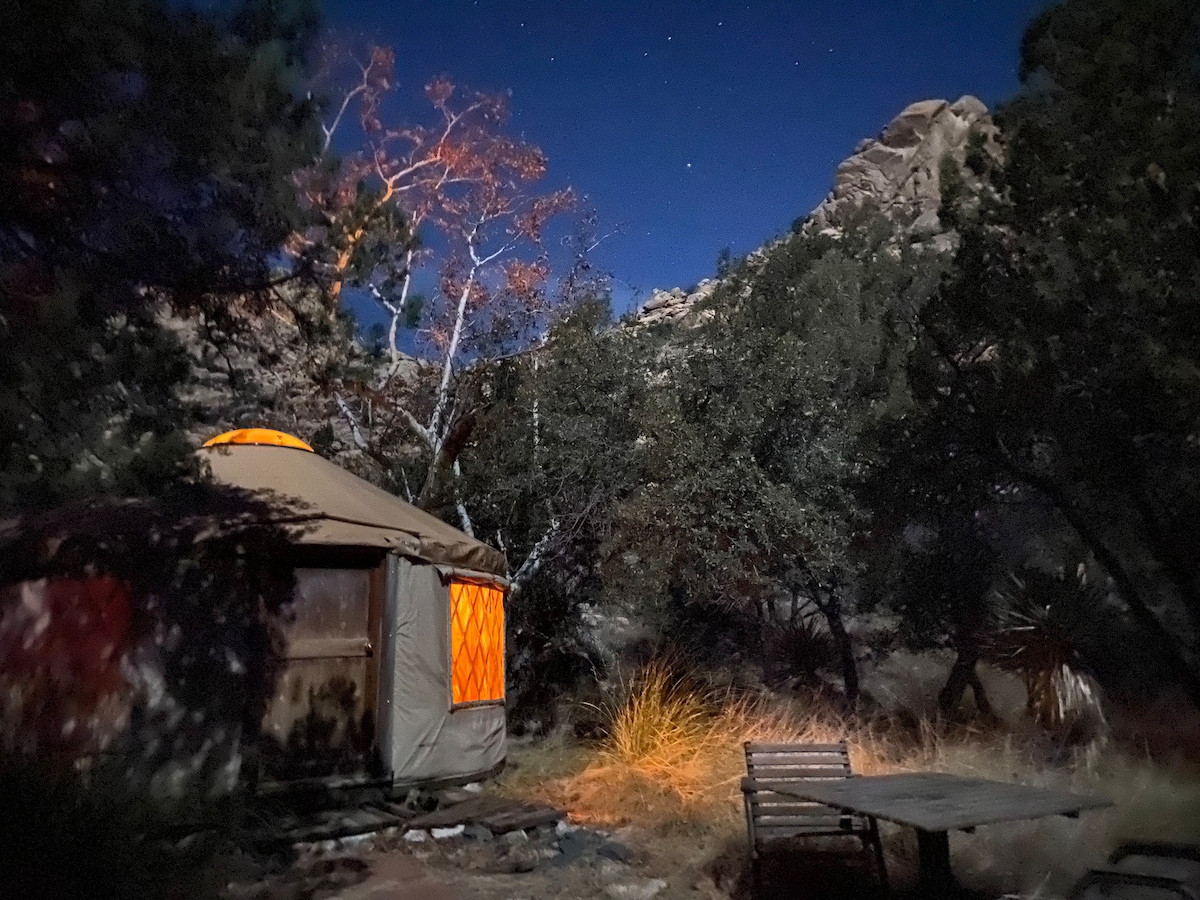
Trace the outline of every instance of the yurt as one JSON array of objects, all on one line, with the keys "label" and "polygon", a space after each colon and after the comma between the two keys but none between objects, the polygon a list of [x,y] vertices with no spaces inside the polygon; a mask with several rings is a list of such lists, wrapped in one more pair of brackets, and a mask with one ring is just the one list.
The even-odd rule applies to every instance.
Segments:
[{"label": "yurt", "polygon": [[[243,429],[214,437],[198,452],[214,483],[252,499],[259,516],[284,535],[292,587],[273,619],[277,639],[271,643],[272,675],[258,734],[240,731],[230,743],[223,771],[245,782],[244,756],[255,758],[253,778],[260,789],[315,782],[412,784],[476,779],[500,768],[505,756],[504,607],[506,561],[501,553],[330,462],[294,436],[264,429]],[[77,608],[93,602],[91,582],[41,580],[9,586],[10,610],[46,609],[56,591]],[[113,587],[106,579],[101,602],[113,608]],[[85,621],[117,620],[107,615],[84,617]],[[210,734],[201,746],[214,744]]]}]

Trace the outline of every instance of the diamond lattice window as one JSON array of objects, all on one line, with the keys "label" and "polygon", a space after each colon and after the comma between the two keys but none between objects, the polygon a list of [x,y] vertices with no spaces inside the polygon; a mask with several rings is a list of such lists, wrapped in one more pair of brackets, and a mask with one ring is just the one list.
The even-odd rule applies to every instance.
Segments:
[{"label": "diamond lattice window", "polygon": [[456,705],[484,702],[502,702],[504,698],[504,625],[503,590],[496,585],[453,580],[450,584],[451,661],[452,703]]}]

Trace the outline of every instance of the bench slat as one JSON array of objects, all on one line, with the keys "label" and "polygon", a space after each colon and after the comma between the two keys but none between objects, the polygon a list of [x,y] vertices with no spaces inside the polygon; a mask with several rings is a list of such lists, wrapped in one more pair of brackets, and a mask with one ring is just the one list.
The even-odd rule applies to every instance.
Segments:
[{"label": "bench slat", "polygon": [[[844,832],[830,833],[819,832],[815,833],[804,829],[788,827],[768,829],[769,833],[767,836],[769,840],[778,840],[796,837],[816,838],[823,837],[830,838],[847,837],[859,840],[858,835]],[[859,848],[855,848],[853,852],[857,854],[863,851]]]},{"label": "bench slat", "polygon": [[783,806],[768,806],[766,807],[751,807],[757,821],[782,816],[802,817],[811,819],[854,820],[865,821],[865,818],[856,814],[827,807],[823,808],[819,807],[811,808]]},{"label": "bench slat", "polygon": [[760,792],[779,793],[787,795],[787,791],[778,789],[802,784],[807,781],[820,782],[827,782],[833,780],[844,780],[856,777],[852,773],[848,775],[830,776],[821,776],[810,778],[802,778],[798,777],[786,778],[772,777],[768,778],[755,775],[744,777],[741,783],[742,792]]},{"label": "bench slat", "polygon": [[827,744],[800,744],[747,742],[746,747],[749,752],[791,752],[796,753],[811,752],[830,753],[843,752],[847,749],[845,743]]},{"label": "bench slat", "polygon": [[847,767],[818,766],[809,767],[786,766],[751,764],[748,769],[752,777],[763,781],[776,780],[797,779],[835,778],[850,776],[853,772]]}]

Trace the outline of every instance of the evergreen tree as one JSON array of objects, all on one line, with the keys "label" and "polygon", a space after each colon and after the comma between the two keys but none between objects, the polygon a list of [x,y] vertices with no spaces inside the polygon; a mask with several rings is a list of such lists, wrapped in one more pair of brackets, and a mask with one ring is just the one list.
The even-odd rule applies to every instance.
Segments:
[{"label": "evergreen tree", "polygon": [[176,340],[156,319],[156,304],[166,299],[185,314],[219,316],[232,297],[242,304],[261,297],[270,285],[270,266],[284,239],[300,222],[289,174],[316,154],[317,132],[311,103],[297,93],[315,20],[308,6],[285,12],[282,4],[250,2],[224,20],[151,0],[73,1],[46,5],[19,3],[9,12],[0,64],[0,510],[42,507],[99,492],[125,495],[154,492],[188,470],[188,449],[180,431],[188,413],[177,400],[176,387],[189,370]]},{"label": "evergreen tree", "polygon": [[996,489],[1026,491],[1053,504],[1113,579],[1122,597],[1200,703],[1200,566],[1187,538],[1200,524],[1200,184],[1200,7],[1186,0],[1156,0],[1134,5],[1114,0],[1071,0],[1048,9],[1029,28],[1022,43],[1022,91],[999,115],[1007,141],[1005,164],[989,173],[994,190],[985,192],[975,209],[960,207],[964,236],[952,277],[925,316],[928,355],[914,380],[929,386],[923,396]]},{"label": "evergreen tree", "polygon": [[[818,608],[836,647],[848,700],[857,698],[857,669],[843,619],[850,611],[858,569],[849,549],[868,522],[855,491],[878,461],[876,431],[907,413],[910,403],[904,368],[911,342],[906,309],[919,306],[937,281],[937,261],[894,244],[888,224],[871,220],[839,241],[795,234],[771,251],[761,268],[744,267],[714,298],[714,318],[687,341],[664,354],[664,367],[640,423],[646,481],[621,508],[606,567],[613,588],[633,598],[660,598],[676,636],[695,635],[696,648],[726,647],[725,656],[742,656],[806,603]],[[748,661],[762,661],[757,649]]]}]

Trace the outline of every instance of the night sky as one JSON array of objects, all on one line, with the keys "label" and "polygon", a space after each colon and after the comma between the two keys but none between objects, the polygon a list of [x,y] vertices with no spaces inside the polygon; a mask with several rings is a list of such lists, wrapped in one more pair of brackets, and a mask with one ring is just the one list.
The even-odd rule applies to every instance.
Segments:
[{"label": "night sky", "polygon": [[326,23],[339,35],[390,44],[396,51],[401,105],[420,112],[420,89],[433,75],[444,74],[477,91],[511,91],[511,131],[540,146],[550,158],[547,188],[570,184],[596,208],[603,226],[622,228],[597,251],[597,261],[614,274],[617,311],[644,300],[655,287],[686,286],[714,273],[716,256],[725,245],[742,255],[788,229],[794,219],[809,212],[830,189],[835,166],[911,101],[975,94],[991,107],[1016,91],[1019,36],[1046,0],[762,0],[751,3],[645,0],[325,0]]}]

